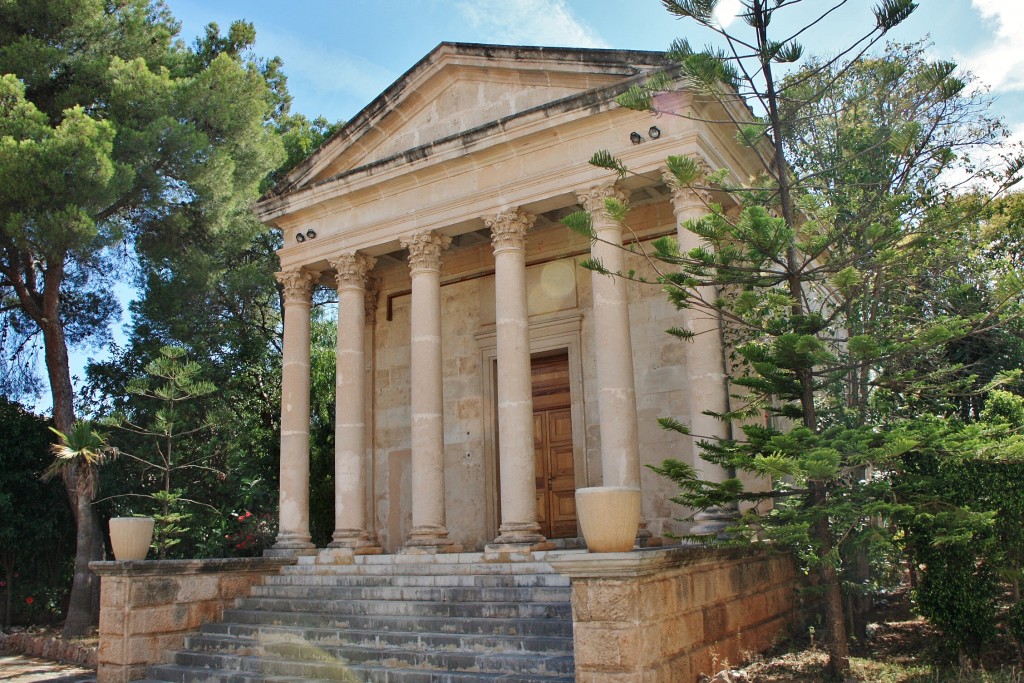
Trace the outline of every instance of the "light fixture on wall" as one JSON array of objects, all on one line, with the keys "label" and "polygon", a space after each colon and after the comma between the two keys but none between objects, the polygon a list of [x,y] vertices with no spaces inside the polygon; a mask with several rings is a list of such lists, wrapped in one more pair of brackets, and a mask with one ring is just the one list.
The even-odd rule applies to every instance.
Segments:
[{"label": "light fixture on wall", "polygon": [[297,233],[295,236],[296,242],[300,243],[304,242],[306,238],[302,233]]},{"label": "light fixture on wall", "polygon": [[316,237],[317,233],[312,229],[308,229],[305,234],[308,239],[312,239]]},{"label": "light fixture on wall", "polygon": [[638,145],[642,143],[645,139],[637,132],[635,131],[630,134],[630,140],[633,145]]},{"label": "light fixture on wall", "polygon": [[651,126],[648,132],[650,139],[655,140],[659,138],[661,134],[660,129],[656,126]]}]

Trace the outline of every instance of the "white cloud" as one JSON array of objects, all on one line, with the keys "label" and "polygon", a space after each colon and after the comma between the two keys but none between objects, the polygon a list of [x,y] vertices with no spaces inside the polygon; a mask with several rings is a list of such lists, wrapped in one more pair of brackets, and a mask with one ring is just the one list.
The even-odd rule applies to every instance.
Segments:
[{"label": "white cloud", "polygon": [[605,48],[609,46],[593,29],[575,17],[566,5],[565,0],[474,0],[456,3],[457,8],[462,18],[474,29],[480,32],[479,41],[513,45],[551,45],[573,47]]},{"label": "white cloud", "polygon": [[737,19],[740,12],[744,9],[741,0],[721,0],[718,4],[713,15],[713,20],[723,28],[727,28],[731,24]]},{"label": "white cloud", "polygon": [[985,47],[963,57],[961,62],[972,71],[986,84],[992,87],[994,91],[1007,91],[1024,90],[1024,3],[1001,0],[972,0],[972,6],[981,14],[982,18],[992,25],[995,36],[993,40],[988,41]]}]

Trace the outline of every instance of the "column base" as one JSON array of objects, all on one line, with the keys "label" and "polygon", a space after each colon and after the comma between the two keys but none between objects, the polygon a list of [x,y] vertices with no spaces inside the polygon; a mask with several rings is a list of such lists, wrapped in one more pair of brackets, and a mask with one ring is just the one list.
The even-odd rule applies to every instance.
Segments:
[{"label": "column base", "polygon": [[548,540],[540,533],[540,528],[538,524],[534,522],[527,522],[523,523],[504,523],[499,528],[499,536],[494,539],[493,543],[499,545],[529,545],[543,543]]},{"label": "column base", "polygon": [[653,534],[649,529],[647,520],[641,518],[636,536],[636,546],[640,548],[649,547],[661,546],[662,542],[660,537],[655,538]]},{"label": "column base", "polygon": [[264,556],[269,557],[291,557],[303,555],[315,555],[317,551],[316,547],[311,541],[311,537],[307,534],[301,534],[284,532],[278,535],[276,542],[272,547],[264,551]]},{"label": "column base", "polygon": [[691,535],[723,537],[727,528],[734,523],[738,515],[736,510],[728,508],[713,507],[698,513],[694,517],[694,524],[687,533]]},{"label": "column base", "polygon": [[327,548],[332,549],[350,549],[353,553],[358,555],[371,554],[380,554],[384,551],[373,541],[365,531],[353,530],[344,530],[342,531],[335,531],[332,542],[328,544]]},{"label": "column base", "polygon": [[399,552],[405,554],[437,554],[462,552],[462,546],[456,544],[448,537],[448,530],[444,526],[415,527],[404,546]]}]

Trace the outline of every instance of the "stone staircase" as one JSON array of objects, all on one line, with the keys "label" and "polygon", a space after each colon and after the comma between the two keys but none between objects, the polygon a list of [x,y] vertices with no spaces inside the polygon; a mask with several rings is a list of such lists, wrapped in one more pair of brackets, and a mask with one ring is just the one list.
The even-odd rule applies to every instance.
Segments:
[{"label": "stone staircase", "polygon": [[305,557],[254,587],[251,597],[239,599],[233,609],[225,610],[222,622],[208,624],[186,639],[185,649],[173,653],[168,664],[148,668],[147,682],[286,683],[325,681],[388,683],[467,683],[472,682],[541,683],[574,681],[572,626],[569,580],[553,572],[540,552],[527,561],[486,562],[479,552],[444,555],[356,555],[353,564],[328,564],[329,558]]}]

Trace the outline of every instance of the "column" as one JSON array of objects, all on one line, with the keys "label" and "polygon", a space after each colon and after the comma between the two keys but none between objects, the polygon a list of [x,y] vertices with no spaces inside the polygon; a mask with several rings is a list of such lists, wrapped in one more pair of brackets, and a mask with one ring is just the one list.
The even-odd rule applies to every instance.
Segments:
[{"label": "column", "polygon": [[[711,311],[693,307],[681,310],[684,327],[695,334],[686,344],[686,375],[690,404],[688,420],[692,436],[694,465],[701,480],[722,483],[728,476],[721,466],[700,459],[697,441],[728,438],[728,426],[720,420],[703,413],[708,410],[718,413],[725,413],[729,406],[727,377],[720,318]],[[707,192],[686,187],[679,187],[673,175],[666,171],[662,176],[672,192],[672,206],[677,225],[677,239],[681,254],[703,245],[699,236],[683,227],[686,221],[697,219],[709,213],[710,198]],[[689,531],[693,534],[717,534],[726,528],[735,517],[732,511],[716,508],[712,508],[696,514],[694,526]],[[697,292],[703,301],[712,302],[718,298],[717,288],[711,285],[697,288]]]},{"label": "column", "polygon": [[[593,272],[592,276],[595,346],[597,372],[603,485],[640,487],[640,466],[635,389],[632,359],[633,355],[627,297],[627,281],[621,277]],[[606,214],[604,202],[607,197],[625,201],[627,196],[612,185],[604,185],[578,194],[578,202],[590,213],[597,239],[592,246],[592,257],[600,261],[612,273],[625,271],[621,224]]]},{"label": "column", "polygon": [[358,253],[343,253],[329,263],[336,269],[338,308],[336,366],[335,477],[335,527],[330,547],[368,550],[376,546],[370,541],[366,521],[366,374],[364,346],[366,279],[375,262],[374,258]]},{"label": "column", "polygon": [[534,224],[535,216],[513,208],[485,218],[485,224],[491,232],[495,261],[498,426],[500,457],[501,523],[495,543],[537,546],[545,542],[537,520],[536,469],[534,448],[532,386],[525,256],[526,232]]},{"label": "column", "polygon": [[298,554],[314,547],[310,540],[309,525],[309,440],[310,418],[310,313],[312,292],[319,275],[300,268],[276,273],[276,277],[283,287],[283,338],[279,529],[276,543],[267,554],[276,555]]},{"label": "column", "polygon": [[409,250],[412,298],[411,305],[411,388],[412,529],[406,547],[428,551],[443,551],[452,549],[445,520],[445,498],[441,328],[440,275],[441,252],[449,246],[451,238],[432,232],[425,232],[401,238],[401,244]]}]

